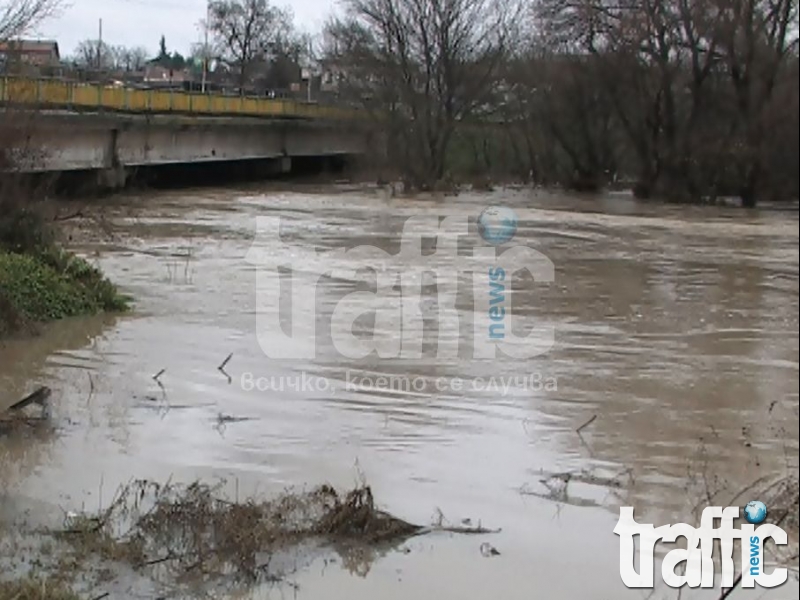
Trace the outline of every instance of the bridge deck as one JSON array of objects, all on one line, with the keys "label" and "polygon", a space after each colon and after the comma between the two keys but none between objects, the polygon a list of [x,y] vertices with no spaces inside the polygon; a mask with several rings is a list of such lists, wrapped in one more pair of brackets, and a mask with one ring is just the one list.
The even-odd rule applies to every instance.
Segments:
[{"label": "bridge deck", "polygon": [[126,113],[176,114],[263,117],[273,118],[342,120],[354,117],[354,111],[346,108],[306,103],[290,100],[197,93],[171,90],[142,90],[66,81],[5,77],[0,79],[0,103],[28,107],[77,111],[112,111]]}]

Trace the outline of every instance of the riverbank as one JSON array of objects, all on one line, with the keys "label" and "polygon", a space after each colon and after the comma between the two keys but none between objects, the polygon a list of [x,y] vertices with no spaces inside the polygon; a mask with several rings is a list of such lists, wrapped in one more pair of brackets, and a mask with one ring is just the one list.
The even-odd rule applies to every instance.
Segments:
[{"label": "riverbank", "polygon": [[3,218],[0,240],[0,338],[34,332],[37,324],[69,317],[127,310],[129,302],[103,274],[100,270],[85,259],[65,250],[52,240],[46,225],[36,217],[18,218],[12,215]]}]

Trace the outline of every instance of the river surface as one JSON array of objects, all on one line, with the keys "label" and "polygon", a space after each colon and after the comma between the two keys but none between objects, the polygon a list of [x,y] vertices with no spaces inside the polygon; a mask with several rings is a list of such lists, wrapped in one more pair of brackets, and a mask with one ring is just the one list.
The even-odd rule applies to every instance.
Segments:
[{"label": "river surface", "polygon": [[[711,496],[722,506],[757,478],[796,472],[798,459],[798,213],[639,204],[623,194],[592,200],[518,189],[437,199],[388,197],[381,189],[267,186],[126,194],[104,210],[107,229],[77,231],[73,243],[136,300],[132,314],[63,321],[47,327],[39,338],[0,344],[0,409],[42,383],[52,387],[56,434],[37,439],[0,438],[0,519],[22,514],[50,523],[67,511],[107,504],[117,486],[133,478],[186,481],[225,478],[241,494],[264,494],[327,482],[344,489],[366,479],[382,508],[413,522],[479,523],[502,532],[486,536],[436,534],[420,537],[362,566],[316,559],[292,575],[298,590],[261,590],[261,597],[343,599],[589,599],[646,598],[649,591],[625,589],[619,575],[619,538],[613,533],[621,506],[635,506],[637,521],[656,525],[697,521],[692,509]],[[534,356],[477,359],[473,356],[487,315],[476,308],[470,290],[491,289],[484,265],[469,273],[471,247],[489,247],[477,235],[475,219],[487,205],[512,207],[520,218],[515,237],[504,247],[529,246],[553,263],[553,282],[517,273],[506,282],[507,336],[512,320],[553,332],[553,347]],[[378,307],[386,319],[360,315],[351,325],[362,343],[376,330],[387,347],[400,340],[424,351],[410,359],[348,358],[334,342],[329,325],[339,303],[365,314]],[[415,254],[401,254],[401,233],[408,218],[468,217],[471,223],[457,257],[447,254],[430,221],[420,221],[424,234]],[[419,286],[412,326],[391,310],[408,288],[390,283],[375,301],[374,252],[344,252],[365,246],[386,251],[377,273],[394,278],[398,259],[405,283]],[[294,292],[279,300],[285,331],[298,327],[293,340],[269,327],[271,279],[261,278],[266,264],[287,264]],[[792,577],[781,589],[738,592],[732,598],[797,598],[798,586]],[[280,217],[281,235],[256,235],[257,217]],[[455,298],[448,320],[440,318],[443,292]],[[684,598],[717,598],[720,591],[684,591]],[[479,549],[490,542],[501,554],[487,559]],[[117,590],[113,597],[148,597],[144,592]],[[304,332],[302,323],[316,323],[316,343]],[[677,597],[662,585],[654,597]],[[331,276],[314,277],[318,269],[335,269]]]}]

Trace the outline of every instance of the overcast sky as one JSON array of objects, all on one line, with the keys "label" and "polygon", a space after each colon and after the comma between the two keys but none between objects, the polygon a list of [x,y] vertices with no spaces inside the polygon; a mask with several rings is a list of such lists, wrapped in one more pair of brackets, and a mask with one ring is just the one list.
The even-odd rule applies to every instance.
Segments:
[{"label": "overcast sky", "polygon": [[[156,52],[161,34],[165,35],[169,52],[176,50],[184,54],[188,53],[190,46],[203,38],[198,22],[205,17],[206,0],[65,0],[67,7],[62,10],[60,15],[41,24],[31,37],[54,39],[58,42],[62,56],[71,55],[79,42],[85,39],[97,39],[99,20],[102,18],[103,40],[113,45],[144,46],[152,53]],[[302,30],[312,32],[318,31],[335,6],[337,0],[272,0],[275,5],[289,7],[294,11],[296,25]]]}]

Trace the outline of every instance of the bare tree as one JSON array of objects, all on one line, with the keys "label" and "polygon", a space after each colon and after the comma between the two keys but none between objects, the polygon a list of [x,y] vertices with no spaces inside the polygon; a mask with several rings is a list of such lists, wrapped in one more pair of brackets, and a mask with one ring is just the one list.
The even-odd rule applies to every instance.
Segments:
[{"label": "bare tree", "polygon": [[666,149],[674,143],[676,129],[673,90],[676,65],[672,61],[676,52],[674,29],[675,21],[666,7],[668,0],[537,0],[534,4],[537,23],[544,35],[543,44],[558,56],[585,56],[592,64],[587,73],[594,85],[610,99],[620,128],[627,136],[635,157],[637,176],[637,193],[647,197],[665,170],[670,170],[665,155],[671,153]]},{"label": "bare tree", "polygon": [[717,12],[715,35],[721,49],[733,89],[738,118],[736,123],[737,141],[744,150],[735,159],[744,176],[740,186],[740,194],[745,205],[754,207],[767,164],[764,160],[764,142],[768,139],[765,125],[774,110],[773,100],[779,79],[790,67],[790,59],[796,55],[798,44],[798,0],[712,0]]},{"label": "bare tree", "polygon": [[221,52],[221,58],[232,68],[238,72],[238,85],[243,91],[255,64],[259,62],[264,63],[274,57],[293,35],[292,15],[289,11],[273,6],[266,0],[213,0],[209,8],[209,29],[215,39],[215,43]]},{"label": "bare tree", "polygon": [[[16,246],[23,242],[36,242],[44,236],[44,230],[39,215],[33,211],[38,190],[19,172],[20,163],[35,162],[39,153],[27,145],[36,127],[36,118],[28,111],[19,111],[10,106],[4,106],[0,112],[0,246]],[[61,0],[0,0],[0,42],[24,35],[46,18],[56,14]]]},{"label": "bare tree", "polygon": [[43,20],[56,14],[63,3],[62,0],[1,0],[0,5],[0,41],[7,40],[24,34],[36,26]]},{"label": "bare tree", "polygon": [[594,65],[588,75],[613,105],[618,128],[625,133],[636,167],[640,195],[654,193],[682,199],[712,198],[719,194],[739,193],[745,205],[752,205],[770,167],[764,159],[766,134],[765,119],[776,111],[772,103],[777,81],[789,71],[797,50],[797,0],[535,0],[537,23],[551,47],[560,55],[583,56]]},{"label": "bare tree", "polygon": [[120,45],[113,46],[97,40],[88,39],[80,42],[74,51],[70,61],[80,67],[95,70],[113,70],[136,71],[143,68],[148,58],[148,53],[145,47],[128,47]]},{"label": "bare tree", "polygon": [[127,71],[138,71],[145,67],[148,57],[148,53],[147,49],[141,46],[132,47],[120,46],[116,46],[112,48],[115,67]]},{"label": "bare tree", "polygon": [[75,49],[71,60],[76,65],[83,68],[97,70],[109,70],[116,67],[117,59],[117,52],[115,48],[104,42],[97,40],[88,39],[80,42]]},{"label": "bare tree", "polygon": [[489,109],[500,67],[507,54],[514,31],[514,20],[520,13],[520,5],[512,0],[344,0],[346,16],[330,23],[327,28],[329,62],[338,64],[346,84],[358,100],[371,104],[389,116],[388,126],[391,143],[401,154],[400,159],[410,183],[417,187],[427,187],[444,178],[446,168],[445,159],[457,124]]}]

